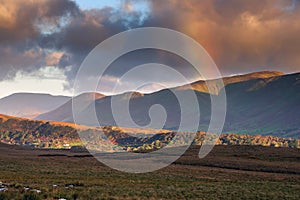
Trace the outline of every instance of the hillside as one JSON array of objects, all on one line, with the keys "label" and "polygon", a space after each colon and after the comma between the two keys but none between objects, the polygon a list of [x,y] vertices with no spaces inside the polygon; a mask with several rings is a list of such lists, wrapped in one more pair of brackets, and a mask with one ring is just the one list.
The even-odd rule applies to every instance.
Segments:
[{"label": "hillside", "polygon": [[9,115],[28,118],[34,118],[39,115],[45,112],[47,112],[54,109],[63,104],[69,100],[70,100],[70,97],[62,96],[54,96],[47,94],[24,93],[17,93],[0,99],[0,113],[4,114]]},{"label": "hillside", "polygon": [[250,131],[255,132],[259,132],[263,131],[266,135],[269,134],[282,137],[289,137],[300,138],[300,120],[299,116],[300,104],[300,73],[287,75],[278,77],[259,79],[238,83],[228,85],[226,88],[228,102],[227,107],[228,112],[227,113],[225,127],[225,131],[240,132],[245,132]]},{"label": "hillside", "polygon": [[[109,107],[110,97],[105,97],[104,95],[98,94],[87,93],[74,98],[76,99],[74,100],[82,102],[81,104],[86,106],[86,110],[90,100],[90,103],[93,97],[96,101],[103,98],[103,100],[97,102],[101,102],[105,106],[99,105],[98,109],[105,115],[103,120],[103,124],[110,125],[114,125],[111,115],[111,111],[107,110]],[[39,120],[43,120],[64,121],[73,122],[72,113],[72,102],[70,99],[68,102],[51,111],[38,115],[35,119]],[[271,71],[262,71],[264,72],[259,72],[242,75],[227,77],[223,78],[224,86],[234,83],[246,81],[259,78],[267,78],[285,75],[281,72]],[[192,89],[199,93],[198,95],[201,96],[202,110],[206,109],[209,102],[208,98],[206,94],[201,95],[201,93],[207,93],[209,92],[205,81],[197,81],[188,85],[180,86],[173,89],[180,91],[184,91]],[[146,95],[135,92],[129,92],[116,96],[121,100],[126,100],[129,98],[136,99],[140,99],[145,96],[149,97],[149,95]],[[221,88],[217,85],[218,80],[209,80],[208,82],[212,85],[214,89],[213,94],[217,94]],[[143,113],[147,105],[138,105],[139,111],[137,108],[135,112]],[[168,93],[164,91],[155,92],[152,96],[159,96],[156,98],[164,98],[164,95],[160,95],[160,93]],[[170,125],[166,126],[169,128],[176,125],[177,120],[173,120],[174,122]],[[147,119],[138,119],[143,125]],[[178,112],[178,108],[174,111]],[[172,96],[169,94],[167,94],[167,96]],[[98,96],[93,96],[96,94]],[[93,125],[92,123],[88,125]],[[159,93],[159,95],[156,94]],[[84,110],[84,108],[81,109]]]},{"label": "hillside", "polygon": [[[221,78],[223,79],[224,86],[234,83],[242,82],[254,79],[263,78],[269,78],[273,77],[282,76],[284,75],[284,73],[275,71],[264,71],[260,72],[256,72],[242,75],[239,75]],[[212,94],[213,94],[217,95],[222,88],[218,85],[218,78],[217,80],[199,81],[191,83],[190,85],[186,85],[175,88],[177,90],[183,90],[192,89],[198,92],[210,93],[207,86],[206,83],[207,82],[211,85],[213,89]]]},{"label": "hillside", "polygon": [[[61,105],[57,108],[48,112],[42,114],[37,116],[35,119],[39,120],[43,120],[62,121],[72,121],[72,99],[69,99],[67,102]],[[85,93],[78,96],[73,99],[74,100],[78,102],[81,102],[81,104],[85,105],[86,103],[87,102],[105,97],[104,95],[97,93]],[[82,110],[84,109],[83,107]]]},{"label": "hillside", "polygon": [[[65,148],[70,148],[73,146],[82,146],[82,143],[73,124],[67,123],[32,120],[7,116],[5,115],[0,115],[0,142],[8,144],[28,146],[43,148],[52,148],[56,149]],[[87,137],[95,138],[85,144],[90,148],[97,147],[97,150],[112,152],[124,150],[128,151],[139,152],[152,151],[163,147],[171,141],[177,132],[165,130],[149,130],[127,128],[111,127],[94,128],[90,127],[80,126],[76,128],[83,130]],[[300,140],[297,140],[289,138],[282,138],[271,136],[252,136],[243,134],[239,135],[235,134],[224,134],[219,137],[217,144],[220,145],[251,145],[300,148]],[[206,135],[204,132],[198,132],[194,142],[196,145],[201,145]],[[181,140],[177,140],[172,143],[176,146],[181,145]],[[109,145],[106,139],[107,137],[114,146]],[[144,137],[135,137],[142,135]],[[209,140],[211,138],[205,138]],[[185,139],[183,135],[183,140]]]},{"label": "hillside", "polygon": [[[225,78],[224,80],[227,84],[225,88],[227,95],[227,114],[224,129],[224,133],[231,133],[229,132],[240,133],[270,135],[281,137],[287,137],[300,138],[300,120],[299,116],[300,104],[300,73],[285,75],[275,72],[263,72],[240,76]],[[155,104],[159,104],[163,106],[168,114],[164,129],[172,130],[176,130],[179,124],[181,111],[176,97],[168,90],[163,90],[151,94],[139,95],[135,95],[135,97],[130,99],[130,105],[131,116],[136,123],[142,126],[147,125],[150,121],[148,113],[149,108]],[[111,104],[111,97],[107,96],[90,102],[86,102],[85,109],[82,110],[81,114],[86,121],[84,124],[90,126],[98,126],[89,121],[90,110],[96,105],[97,116],[102,126],[115,126],[116,124],[112,115]],[[201,112],[201,121],[199,125],[199,130],[206,131],[208,125],[210,120],[210,94],[196,90],[195,91],[198,99]],[[39,116],[39,119],[43,119],[60,121],[67,121],[72,122],[72,116],[64,116],[64,119],[60,118],[55,118],[56,115],[60,115],[59,109],[47,114],[45,118]],[[128,98],[128,93],[115,96],[118,102],[125,103]],[[190,90],[179,88],[178,90],[183,96]],[[185,115],[192,118],[194,116],[193,109]],[[256,78],[260,76],[264,78]],[[68,113],[72,113],[69,109]]]},{"label": "hillside", "polygon": [[66,144],[77,145],[81,145],[81,141],[79,139],[76,131],[73,124],[52,122],[32,120],[21,118],[12,117],[4,115],[0,115],[0,141],[4,143],[38,147],[47,148],[63,148]]}]

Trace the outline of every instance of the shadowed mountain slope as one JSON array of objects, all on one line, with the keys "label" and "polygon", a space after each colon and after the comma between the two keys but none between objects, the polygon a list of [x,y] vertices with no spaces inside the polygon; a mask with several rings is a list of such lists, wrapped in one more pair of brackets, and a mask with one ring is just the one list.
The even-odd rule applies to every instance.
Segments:
[{"label": "shadowed mountain slope", "polygon": [[[40,120],[40,119],[56,121],[72,121],[72,98],[65,103],[54,110],[42,114],[36,117],[35,119]],[[87,101],[88,102],[95,99],[99,99],[104,97],[104,95],[97,93],[85,93],[75,97],[75,100],[81,102],[82,105],[85,105]]]},{"label": "shadowed mountain slope", "polygon": [[[291,137],[300,138],[300,119],[299,115],[300,105],[300,73],[285,75],[281,75],[276,72],[265,73],[260,73],[241,76],[225,78],[225,88],[227,95],[227,115],[223,132],[237,132],[253,134],[274,135],[282,137]],[[163,106],[167,114],[167,117],[164,129],[174,130],[178,129],[181,114],[191,119],[195,116],[195,110],[191,109],[186,113],[182,113],[178,101],[173,93],[169,90],[163,90],[151,94],[137,95],[130,99],[129,104],[130,114],[134,122],[141,126],[144,126],[150,123],[149,110],[152,105],[159,104]],[[89,111],[96,105],[97,116],[100,121],[100,125],[117,125],[112,114],[111,105],[111,96],[98,99],[94,102],[90,102],[82,112],[82,116],[85,116],[86,120],[85,125],[94,126],[99,126],[89,122]],[[199,126],[199,130],[206,131],[210,120],[210,94],[194,90],[199,102],[201,114],[201,120]],[[128,98],[128,93],[114,96],[119,105],[125,105]],[[174,88],[182,95],[187,95],[190,89]],[[72,116],[64,118],[64,121],[72,121]],[[255,78],[259,75],[264,78]],[[50,118],[54,120],[61,120],[56,118]]]}]

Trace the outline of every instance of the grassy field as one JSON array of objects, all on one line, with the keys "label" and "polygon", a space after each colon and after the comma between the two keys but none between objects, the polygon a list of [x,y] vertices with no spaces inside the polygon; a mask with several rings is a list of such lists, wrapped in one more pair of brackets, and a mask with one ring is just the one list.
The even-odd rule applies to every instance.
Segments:
[{"label": "grassy field", "polygon": [[199,159],[197,155],[199,147],[193,146],[188,152],[172,165],[161,170],[144,174],[132,174],[115,171],[105,166],[86,153],[75,153],[68,150],[35,150],[23,147],[0,144],[0,179],[3,188],[7,188],[7,191],[0,191],[0,199],[57,199],[61,198],[72,199],[189,199],[300,199],[300,149],[251,146],[216,146],[212,152],[204,159]]}]

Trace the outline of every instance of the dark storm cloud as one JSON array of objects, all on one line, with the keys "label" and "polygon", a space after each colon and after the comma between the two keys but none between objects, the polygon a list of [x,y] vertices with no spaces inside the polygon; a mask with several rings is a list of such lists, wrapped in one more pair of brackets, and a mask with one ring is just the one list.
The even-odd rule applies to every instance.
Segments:
[{"label": "dark storm cloud", "polygon": [[40,35],[40,31],[36,26],[40,24],[51,25],[59,25],[59,21],[62,16],[74,16],[79,11],[75,3],[71,1],[53,0],[30,1],[22,0],[17,0],[13,1],[7,0],[0,0],[0,11],[1,9],[0,18],[0,40],[1,44],[11,45],[15,43],[22,42],[25,40],[35,39]]},{"label": "dark storm cloud", "polygon": [[74,17],[67,26],[62,28],[57,32],[41,37],[39,41],[39,45],[43,48],[51,48],[56,50],[65,52],[58,64],[59,67],[64,68],[72,65],[71,71],[66,72],[68,79],[72,82],[80,65],[89,52],[97,45],[104,40],[109,37],[113,35],[128,29],[138,27],[140,20],[140,15],[138,12],[134,12],[130,13],[130,20],[126,17],[122,16],[120,12],[108,7],[99,10],[95,9],[82,11],[80,16]]},{"label": "dark storm cloud", "polygon": [[[66,74],[71,83],[75,76],[79,66],[88,53],[98,44],[105,39],[119,32],[132,28],[147,26],[158,26],[178,30],[190,36],[203,45],[216,62],[223,74],[230,74],[264,70],[278,70],[286,72],[300,71],[300,58],[298,54],[300,50],[300,28],[299,24],[300,18],[300,3],[296,0],[202,0],[190,0],[186,1],[178,0],[159,0],[145,1],[150,10],[146,15],[140,10],[134,10],[132,6],[139,1],[125,1],[123,6],[118,9],[110,7],[90,10],[80,10],[74,2],[69,0],[38,0],[34,1],[18,0],[0,0],[0,62],[1,72],[0,79],[12,77],[19,70],[34,70],[48,64],[67,69]],[[114,67],[108,72],[110,76],[120,77],[120,72],[128,70],[132,66],[156,59],[172,65],[177,69],[188,69],[187,64],[172,56],[159,52],[148,52],[142,53],[136,52],[116,62]],[[187,70],[187,75],[192,77],[192,71]]]},{"label": "dark storm cloud", "polygon": [[47,64],[53,64],[53,60],[58,53],[52,52],[47,52],[38,45],[38,39],[43,36],[43,31],[49,28],[59,30],[63,18],[71,18],[79,14],[79,9],[74,2],[61,0],[43,0],[37,1],[17,0],[13,1],[9,0],[0,0],[0,68],[1,70],[0,79],[11,78],[15,75],[16,72],[20,70],[27,71],[34,71]]}]

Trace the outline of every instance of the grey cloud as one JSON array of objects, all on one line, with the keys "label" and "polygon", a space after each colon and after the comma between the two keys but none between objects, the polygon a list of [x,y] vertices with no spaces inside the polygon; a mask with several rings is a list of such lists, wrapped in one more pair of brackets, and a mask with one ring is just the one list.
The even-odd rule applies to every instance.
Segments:
[{"label": "grey cloud", "polygon": [[[10,9],[11,15],[6,15],[7,9],[0,17],[0,54],[1,79],[13,76],[15,70],[33,70],[45,65],[45,59],[51,51],[64,53],[57,63],[57,67],[66,68],[71,66],[71,71],[65,71],[71,86],[79,66],[88,53],[100,42],[117,33],[132,28],[147,26],[156,26],[174,29],[182,32],[190,36],[203,45],[216,62],[223,74],[232,74],[263,70],[278,70],[286,72],[300,71],[300,60],[298,54],[300,50],[300,28],[299,24],[300,18],[300,0],[242,0],[191,0],[187,1],[173,0],[153,0],[145,1],[150,7],[150,11],[146,17],[139,11],[131,11],[129,5],[118,10],[108,7],[100,9],[86,10],[80,10],[73,1],[65,0],[42,0],[30,1],[20,0],[16,1],[6,0],[0,0],[1,4]],[[159,52],[144,51],[144,53],[134,52],[116,61],[106,74],[117,77],[136,65],[156,60],[172,66],[193,79],[193,71],[189,65],[176,57]],[[52,27],[48,34],[42,28],[41,23],[46,23],[48,27]],[[141,1],[125,1],[126,4],[135,3]],[[36,54],[29,54],[30,50]]]},{"label": "grey cloud", "polygon": [[[60,29],[60,23],[63,18],[70,18],[79,14],[79,9],[73,1],[65,0],[46,0],[34,1],[18,0],[14,1],[8,0],[0,0],[0,7],[1,11],[0,16],[0,66],[1,71],[0,80],[13,78],[17,71],[33,71],[39,69],[47,64],[47,58],[51,52],[49,52],[38,45],[38,38],[42,37],[43,33],[40,29],[41,26],[51,26],[56,29]],[[54,49],[50,51],[56,51]]]}]

